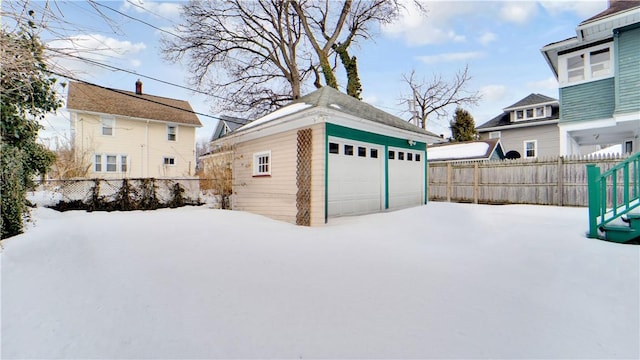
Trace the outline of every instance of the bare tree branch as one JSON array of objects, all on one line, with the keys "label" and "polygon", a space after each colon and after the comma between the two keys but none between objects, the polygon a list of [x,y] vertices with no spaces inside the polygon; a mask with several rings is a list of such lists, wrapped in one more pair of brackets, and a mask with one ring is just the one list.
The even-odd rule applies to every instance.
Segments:
[{"label": "bare tree branch", "polygon": [[426,129],[428,120],[432,115],[443,117],[448,115],[448,108],[453,105],[459,106],[466,105],[476,105],[481,99],[481,95],[477,92],[471,92],[467,90],[468,83],[471,79],[467,65],[464,70],[458,71],[450,81],[445,81],[441,75],[434,75],[431,80],[419,79],[418,80],[414,69],[410,74],[402,74],[402,81],[407,84],[411,93],[402,97],[402,101],[414,104],[416,113],[411,115],[417,117],[420,126]]}]

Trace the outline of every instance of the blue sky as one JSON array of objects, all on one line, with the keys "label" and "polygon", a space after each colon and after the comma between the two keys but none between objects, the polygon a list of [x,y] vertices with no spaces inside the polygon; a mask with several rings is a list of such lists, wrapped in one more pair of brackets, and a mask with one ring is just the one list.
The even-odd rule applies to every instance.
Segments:
[{"label": "blue sky", "polygon": [[[406,104],[401,104],[400,97],[408,91],[401,75],[414,69],[419,77],[431,78],[435,75],[451,78],[468,64],[471,77],[468,89],[482,93],[483,99],[477,106],[468,107],[478,126],[501,113],[503,109],[531,93],[539,93],[558,98],[557,84],[540,51],[544,45],[574,36],[578,23],[605,9],[607,0],[587,1],[427,1],[428,13],[426,17],[417,16],[417,11],[408,11],[395,23],[379,29],[372,39],[359,44],[350,51],[357,57],[365,101],[386,111],[406,118]],[[113,21],[108,22],[83,1],[59,2],[55,12],[62,15],[66,23],[57,35],[41,34],[51,48],[74,49],[74,54],[114,66],[188,87],[186,80],[188,76],[184,66],[163,60],[159,43],[162,32],[103,7],[97,7]],[[103,2],[103,4],[166,31],[180,21],[180,6],[184,2],[174,1],[125,0]],[[76,78],[104,86],[133,91],[137,75],[109,70],[80,62],[57,58],[58,65],[70,69]],[[142,78],[145,93],[188,100],[196,112],[219,116],[211,108],[209,99],[203,95],[148,79]],[[68,113],[62,109],[57,115],[46,118],[41,138],[51,142],[69,135]],[[197,132],[198,140],[208,139],[218,120],[200,115],[203,126]],[[448,118],[428,119],[428,130],[449,136]],[[62,33],[68,40],[59,40]]]}]

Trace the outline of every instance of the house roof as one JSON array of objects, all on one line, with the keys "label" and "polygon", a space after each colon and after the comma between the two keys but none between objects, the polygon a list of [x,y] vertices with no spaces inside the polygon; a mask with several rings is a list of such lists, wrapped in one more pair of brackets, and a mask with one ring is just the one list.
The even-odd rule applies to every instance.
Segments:
[{"label": "house roof", "polygon": [[579,24],[581,25],[607,17],[613,15],[617,13],[626,11],[632,9],[636,7],[640,7],[640,0],[609,0],[609,7],[605,10],[582,22]]},{"label": "house roof", "polygon": [[[504,109],[503,113],[476,127],[476,130],[482,132],[482,130],[498,127],[515,125],[522,126],[536,126],[540,123],[559,119],[559,105],[556,99],[540,94],[529,94],[527,97]],[[529,106],[534,106],[540,104],[547,104],[549,103],[555,103],[551,105],[552,111],[551,116],[543,118],[513,122],[511,122],[510,115],[510,109]]]},{"label": "house roof", "polygon": [[490,160],[496,150],[500,159],[504,158],[504,154],[500,143],[500,139],[495,139],[479,140],[473,141],[435,144],[427,146],[428,161],[455,161],[478,160]]},{"label": "house roof", "polygon": [[[225,115],[221,115],[214,131],[211,137],[210,141],[213,141],[234,131],[250,122],[250,120],[241,118],[233,117]],[[225,126],[230,130],[226,133],[223,131]]]},{"label": "house roof", "polygon": [[67,109],[117,115],[196,126],[203,126],[187,101],[126,91],[117,89],[113,89],[96,85],[78,82],[69,82]]},{"label": "house roof", "polygon": [[238,130],[245,130],[258,125],[292,114],[311,108],[324,108],[329,109],[397,128],[421,134],[439,138],[439,136],[433,133],[420,128],[409,122],[390,114],[362,101],[358,100],[331,87],[325,86],[311,93],[293,101],[292,103],[274,112],[243,126]]},{"label": "house roof", "polygon": [[538,104],[553,102],[557,102],[559,100],[540,94],[533,94],[533,93],[511,105],[505,108],[505,110],[531,106]]}]

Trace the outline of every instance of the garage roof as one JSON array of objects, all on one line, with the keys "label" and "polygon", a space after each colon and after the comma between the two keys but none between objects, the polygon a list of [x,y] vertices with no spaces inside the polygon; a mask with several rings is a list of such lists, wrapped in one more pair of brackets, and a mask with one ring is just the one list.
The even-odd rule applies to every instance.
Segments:
[{"label": "garage roof", "polygon": [[292,114],[311,108],[324,108],[329,109],[393,127],[421,134],[439,138],[438,135],[420,128],[409,122],[379,109],[373,106],[341,92],[329,86],[325,86],[317,90],[294,101],[288,105],[274,112],[256,120],[238,129],[243,130]]}]

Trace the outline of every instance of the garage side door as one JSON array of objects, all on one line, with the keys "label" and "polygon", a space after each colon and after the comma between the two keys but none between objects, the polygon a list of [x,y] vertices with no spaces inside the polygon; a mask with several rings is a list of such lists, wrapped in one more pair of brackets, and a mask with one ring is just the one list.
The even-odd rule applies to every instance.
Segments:
[{"label": "garage side door", "polygon": [[328,216],[334,216],[363,214],[381,211],[384,207],[384,148],[378,145],[333,137],[329,137],[328,172],[328,185],[327,189],[328,207]]},{"label": "garage side door", "polygon": [[395,209],[420,205],[424,203],[425,161],[423,152],[399,148],[389,147],[389,158],[388,162],[389,170],[389,209]]}]

